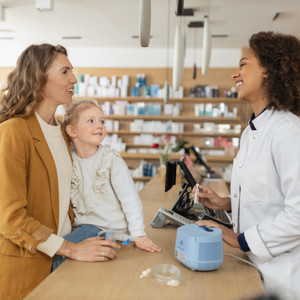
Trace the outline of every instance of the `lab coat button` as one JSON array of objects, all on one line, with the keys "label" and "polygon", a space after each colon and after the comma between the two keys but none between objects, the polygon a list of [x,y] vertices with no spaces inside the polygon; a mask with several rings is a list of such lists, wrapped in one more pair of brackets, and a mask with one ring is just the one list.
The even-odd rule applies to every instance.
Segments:
[{"label": "lab coat button", "polygon": [[234,194],[235,199],[237,196],[237,194]]}]

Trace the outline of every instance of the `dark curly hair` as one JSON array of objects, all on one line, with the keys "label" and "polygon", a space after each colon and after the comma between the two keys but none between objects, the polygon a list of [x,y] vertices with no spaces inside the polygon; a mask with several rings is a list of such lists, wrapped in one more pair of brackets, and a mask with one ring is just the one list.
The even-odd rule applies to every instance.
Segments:
[{"label": "dark curly hair", "polygon": [[270,100],[268,108],[273,108],[277,110],[287,110],[292,112],[297,115],[300,115],[300,40],[294,36],[271,32],[259,32],[252,35],[249,41],[249,47],[253,50],[261,65],[266,68],[265,91]]}]

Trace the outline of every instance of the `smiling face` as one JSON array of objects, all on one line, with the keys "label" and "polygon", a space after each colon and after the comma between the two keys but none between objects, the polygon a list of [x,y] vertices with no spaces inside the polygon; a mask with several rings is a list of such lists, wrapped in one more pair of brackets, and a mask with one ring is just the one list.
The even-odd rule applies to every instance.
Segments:
[{"label": "smiling face", "polygon": [[98,145],[102,142],[106,135],[106,131],[104,115],[101,109],[95,106],[92,106],[80,112],[78,120],[75,125],[67,125],[66,130],[68,134],[71,138],[76,148],[76,152],[78,156],[83,157],[88,157],[94,154],[98,150]]},{"label": "smiling face", "polygon": [[74,91],[74,85],[77,81],[77,80],[73,73],[73,68],[67,56],[58,52],[47,73],[47,80],[43,92],[43,103],[50,109],[55,108],[59,105],[64,104],[68,104],[72,102],[72,98]]},{"label": "smiling face", "polygon": [[233,73],[232,78],[234,79],[236,87],[238,94],[238,98],[249,101],[251,105],[255,105],[260,104],[265,107],[267,102],[268,102],[265,97],[264,88],[265,68],[260,65],[259,61],[255,55],[254,51],[249,48],[239,63],[239,68]]}]

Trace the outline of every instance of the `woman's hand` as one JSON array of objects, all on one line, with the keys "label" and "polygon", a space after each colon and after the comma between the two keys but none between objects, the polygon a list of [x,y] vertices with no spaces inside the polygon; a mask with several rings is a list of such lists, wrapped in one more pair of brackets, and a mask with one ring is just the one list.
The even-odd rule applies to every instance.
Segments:
[{"label": "woman's hand", "polygon": [[60,248],[56,254],[62,255],[78,261],[106,261],[110,259],[115,259],[117,256],[115,249],[121,249],[120,245],[109,240],[106,240],[102,237],[92,237],[94,238],[89,238],[78,243],[73,243],[65,240]]},{"label": "woman's hand", "polygon": [[159,247],[154,243],[146,236],[139,236],[136,242],[135,241],[135,245],[139,248],[143,250],[145,250],[149,252],[161,252],[162,249]]},{"label": "woman's hand", "polygon": [[237,234],[230,229],[225,226],[222,225],[210,220],[202,220],[195,223],[200,226],[205,226],[209,227],[218,228],[222,230],[222,236],[224,241],[229,245],[235,248],[240,248],[240,246],[238,240],[238,234]]},{"label": "woman's hand", "polygon": [[[229,197],[227,197],[223,198],[219,196],[212,190],[206,187],[199,184],[198,187],[199,191],[198,191],[197,195],[200,203],[209,208],[219,210],[227,210],[227,211],[231,209],[231,201]],[[197,187],[195,186],[194,185],[193,192],[193,198],[195,198],[195,195]]]}]

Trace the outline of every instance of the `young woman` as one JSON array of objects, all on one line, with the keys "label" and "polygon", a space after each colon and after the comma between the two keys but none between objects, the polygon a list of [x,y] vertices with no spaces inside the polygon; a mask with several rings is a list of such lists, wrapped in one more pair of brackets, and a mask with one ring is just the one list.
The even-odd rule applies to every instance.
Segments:
[{"label": "young woman", "polygon": [[241,248],[261,271],[263,276],[266,292],[275,294],[284,299],[299,299],[300,291],[300,270],[299,266],[300,256],[300,151],[300,84],[300,41],[294,36],[278,34],[271,32],[259,32],[250,38],[248,50],[240,61],[238,70],[232,76],[236,85],[239,99],[251,103],[253,114],[247,127],[242,134],[239,152],[234,161],[231,182],[231,196],[222,198],[206,187],[200,185],[198,195],[201,202],[208,207],[215,209],[232,210],[234,232],[222,226],[210,221],[202,221],[197,224],[221,228],[223,232],[223,238],[225,242],[234,247]]},{"label": "young woman", "polygon": [[20,56],[16,67],[8,77],[8,85],[2,96],[0,104],[0,237],[0,299],[13,300],[23,299],[28,293],[50,273],[53,254],[59,254],[81,261],[102,261],[116,258],[116,252],[112,247],[118,249],[119,245],[110,241],[105,241],[97,238],[89,239],[77,244],[65,240],[61,237],[71,232],[73,217],[73,212],[70,206],[70,194],[72,171],[72,162],[66,140],[59,125],[54,116],[58,105],[71,103],[76,79],[72,72],[72,66],[67,57],[67,50],[61,46],[54,46],[47,44],[29,46]]},{"label": "young woman", "polygon": [[[133,181],[126,164],[118,153],[100,144],[106,136],[106,131],[104,114],[100,106],[96,102],[87,100],[83,100],[72,104],[67,107],[64,121],[65,129],[76,150],[72,151],[73,161],[73,173],[71,195],[71,199],[75,216],[74,226],[75,230],[64,238],[77,243],[87,238],[96,236],[104,230],[113,229],[118,233],[123,234],[129,234],[136,238],[135,245],[139,248],[151,252],[159,252],[162,250],[146,236],[143,216],[142,205]],[[62,257],[56,257],[53,263],[53,269],[63,262]]]}]

